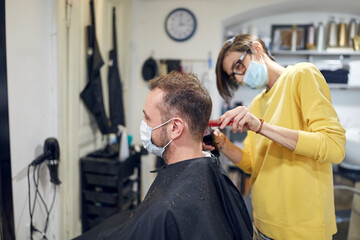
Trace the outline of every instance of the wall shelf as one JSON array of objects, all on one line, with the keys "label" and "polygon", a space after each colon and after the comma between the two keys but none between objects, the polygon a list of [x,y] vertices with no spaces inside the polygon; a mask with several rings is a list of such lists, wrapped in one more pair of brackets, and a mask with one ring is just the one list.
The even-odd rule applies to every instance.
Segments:
[{"label": "wall shelf", "polygon": [[360,90],[360,86],[354,86],[346,84],[340,84],[330,83],[328,85],[330,90],[331,89],[336,89],[351,90],[351,89],[356,90]]},{"label": "wall shelf", "polygon": [[339,55],[346,56],[360,56],[360,51],[346,50],[343,51],[335,49],[333,50],[322,51],[310,50],[306,50],[288,51],[284,51],[286,50],[280,51],[270,51],[272,55],[277,56],[341,56]]}]

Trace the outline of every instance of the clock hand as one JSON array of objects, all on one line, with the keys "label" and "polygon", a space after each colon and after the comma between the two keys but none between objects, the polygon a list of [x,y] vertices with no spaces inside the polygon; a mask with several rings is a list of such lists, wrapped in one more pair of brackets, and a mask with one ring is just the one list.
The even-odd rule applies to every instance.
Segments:
[{"label": "clock hand", "polygon": [[180,26],[183,26],[182,15],[184,14],[180,14]]}]

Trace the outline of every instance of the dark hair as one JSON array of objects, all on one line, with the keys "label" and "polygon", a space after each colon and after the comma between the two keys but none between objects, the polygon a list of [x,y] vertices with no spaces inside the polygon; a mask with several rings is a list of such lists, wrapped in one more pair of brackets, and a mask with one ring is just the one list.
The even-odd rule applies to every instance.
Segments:
[{"label": "dark hair", "polygon": [[162,115],[163,121],[165,121],[173,117],[181,117],[188,125],[190,130],[193,134],[193,139],[196,141],[201,141],[205,130],[207,128],[212,109],[212,101],[207,91],[195,75],[191,74],[184,74],[173,71],[171,73],[159,77],[150,81],[149,87],[151,91],[157,88],[161,89],[164,93],[162,101],[157,107],[159,108]]},{"label": "dark hair", "polygon": [[242,52],[246,51],[252,55],[252,43],[257,40],[262,46],[264,50],[264,53],[268,55],[273,61],[275,61],[269,52],[266,46],[262,40],[255,35],[247,34],[242,34],[226,41],[223,46],[218,56],[216,67],[217,87],[219,92],[223,99],[228,100],[233,97],[234,91],[238,89],[238,84],[236,81],[232,81],[227,74],[223,69],[223,60],[227,53],[234,51]]}]

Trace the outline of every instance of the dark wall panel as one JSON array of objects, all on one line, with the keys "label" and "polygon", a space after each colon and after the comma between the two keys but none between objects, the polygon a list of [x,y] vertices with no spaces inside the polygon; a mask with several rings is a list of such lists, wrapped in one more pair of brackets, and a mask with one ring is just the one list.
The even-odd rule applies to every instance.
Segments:
[{"label": "dark wall panel", "polygon": [[1,214],[0,223],[1,239],[8,240],[15,239],[14,219],[13,212],[12,183],[11,180],[11,165],[10,146],[9,123],[8,106],[7,75],[6,52],[5,5],[5,0],[0,0],[0,124],[1,122],[0,131],[0,210]]}]

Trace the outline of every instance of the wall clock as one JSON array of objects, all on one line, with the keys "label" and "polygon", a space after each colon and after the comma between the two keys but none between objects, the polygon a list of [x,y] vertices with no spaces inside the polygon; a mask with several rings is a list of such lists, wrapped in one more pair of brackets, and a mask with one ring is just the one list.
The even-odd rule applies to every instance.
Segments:
[{"label": "wall clock", "polygon": [[170,38],[176,41],[183,41],[187,40],[192,37],[196,30],[197,24],[195,16],[191,11],[185,8],[176,8],[168,14],[165,20],[165,28],[166,32]]}]

